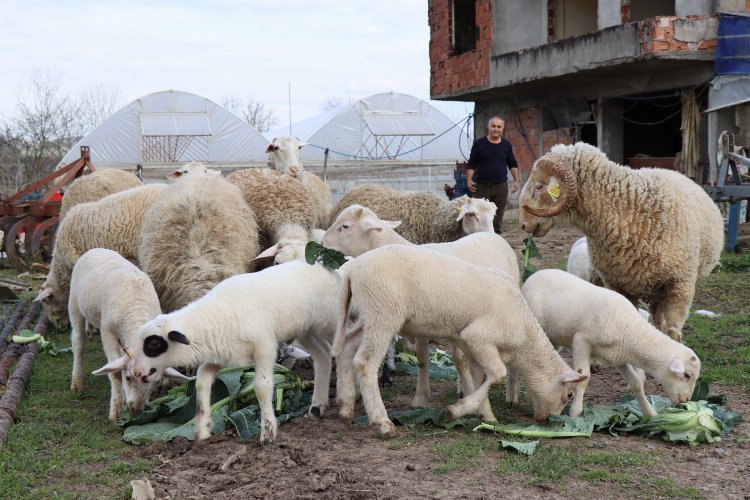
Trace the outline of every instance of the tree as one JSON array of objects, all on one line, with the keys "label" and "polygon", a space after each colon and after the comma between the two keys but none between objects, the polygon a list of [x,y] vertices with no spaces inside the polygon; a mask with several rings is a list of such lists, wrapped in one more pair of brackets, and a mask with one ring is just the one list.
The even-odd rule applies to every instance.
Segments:
[{"label": "tree", "polygon": [[333,96],[329,96],[325,98],[325,99],[321,107],[321,111],[325,111],[337,108],[343,105],[348,104],[354,102],[354,98],[350,96],[344,96],[346,97],[339,96],[335,97]]},{"label": "tree", "polygon": [[92,130],[114,112],[119,98],[119,90],[110,85],[97,85],[85,91],[75,99],[61,92],[61,79],[50,74],[37,72],[32,77],[28,87],[19,98],[17,115],[1,125],[0,133],[0,186],[6,192],[16,192],[23,186],[52,172],[70,148],[84,135]]},{"label": "tree", "polygon": [[221,99],[220,104],[229,111],[239,116],[261,133],[267,132],[276,123],[276,119],[272,111],[260,102],[250,98],[245,101],[235,96],[229,96]]}]

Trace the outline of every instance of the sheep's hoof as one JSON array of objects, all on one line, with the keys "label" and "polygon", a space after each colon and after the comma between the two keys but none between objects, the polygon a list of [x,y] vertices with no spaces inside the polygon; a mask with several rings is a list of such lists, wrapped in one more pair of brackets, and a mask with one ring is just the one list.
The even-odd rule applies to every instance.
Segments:
[{"label": "sheep's hoof", "polygon": [[390,421],[387,421],[380,424],[379,435],[384,438],[388,438],[397,437],[398,433],[394,424]]},{"label": "sheep's hoof", "polygon": [[339,412],[339,417],[343,420],[349,423],[353,420],[354,416],[354,412],[353,408],[341,408]]},{"label": "sheep's hoof", "polygon": [[681,331],[673,327],[672,327],[668,329],[667,334],[669,337],[678,342],[682,342],[682,336]]},{"label": "sheep's hoof", "polygon": [[76,394],[80,394],[83,390],[83,385],[81,384],[71,384],[70,389],[70,391]]},{"label": "sheep's hoof", "polygon": [[310,414],[314,416],[319,418],[322,417],[323,412],[321,408],[318,406],[312,406],[310,409]]}]

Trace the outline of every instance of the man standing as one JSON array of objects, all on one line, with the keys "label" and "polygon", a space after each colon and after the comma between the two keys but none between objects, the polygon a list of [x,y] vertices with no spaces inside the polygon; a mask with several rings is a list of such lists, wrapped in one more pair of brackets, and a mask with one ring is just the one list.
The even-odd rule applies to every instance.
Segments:
[{"label": "man standing", "polygon": [[496,116],[489,120],[487,129],[488,135],[474,141],[467,167],[467,186],[473,198],[485,198],[497,205],[497,212],[493,222],[495,232],[501,234],[503,218],[508,198],[507,172],[509,168],[514,182],[512,194],[519,190],[519,178],[518,165],[513,153],[512,145],[501,137],[506,123],[500,118]]}]

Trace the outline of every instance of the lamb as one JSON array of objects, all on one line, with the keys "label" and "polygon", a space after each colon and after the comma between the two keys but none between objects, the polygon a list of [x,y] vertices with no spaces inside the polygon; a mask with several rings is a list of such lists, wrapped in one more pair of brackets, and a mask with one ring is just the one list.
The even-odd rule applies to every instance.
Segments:
[{"label": "lamb", "polygon": [[278,343],[296,339],[313,358],[315,373],[315,382],[310,414],[321,416],[327,407],[331,362],[328,343],[320,335],[331,337],[338,321],[337,297],[341,279],[338,272],[327,269],[320,264],[310,265],[303,261],[293,261],[258,272],[234,276],[221,282],[203,297],[174,312],[161,315],[143,325],[139,334],[139,345],[134,354],[134,374],[145,383],[159,379],[167,366],[200,365],[197,372],[196,389],[198,406],[195,421],[195,438],[200,441],[210,437],[212,426],[209,397],[212,383],[220,367],[239,367],[255,361],[256,376],[253,384],[261,409],[261,444],[275,440],[278,425],[272,407],[273,369]]},{"label": "lamb", "polygon": [[[571,348],[574,368],[589,377],[592,358],[615,368],[624,376],[631,390],[635,395],[645,416],[657,415],[644,393],[644,370],[659,382],[674,403],[683,403],[690,399],[700,372],[701,363],[692,349],[666,336],[644,319],[628,300],[620,294],[597,286],[561,270],[548,269],[537,272],[527,279],[521,289],[523,296],[554,346]],[[588,382],[578,384],[570,410],[571,417],[581,415],[583,408],[583,398]]]},{"label": "lamb", "polygon": [[260,248],[265,248],[272,252],[278,252],[285,247],[289,255],[285,258],[276,258],[279,263],[304,255],[304,245],[309,241],[316,219],[314,202],[310,190],[295,178],[269,169],[252,168],[236,171],[228,175],[226,179],[239,187],[247,203],[256,215],[260,240]]},{"label": "lamb", "polygon": [[97,201],[108,195],[142,185],[140,179],[131,173],[124,170],[120,170],[115,168],[99,169],[87,175],[83,175],[72,182],[65,190],[60,209],[60,218],[64,217],[67,212],[75,205],[82,203]]},{"label": "lamb", "polygon": [[199,298],[221,281],[231,276],[247,272],[249,263],[258,253],[258,231],[254,213],[246,203],[239,188],[221,176],[203,176],[184,177],[163,191],[157,200],[145,210],[137,255],[140,266],[153,281],[164,312],[171,312]]},{"label": "lamb", "polygon": [[181,167],[176,169],[166,176],[170,181],[175,181],[179,179],[183,179],[189,177],[195,177],[208,176],[208,177],[221,175],[220,171],[212,169],[208,169],[202,162],[195,161],[191,161]]},{"label": "lamb", "polygon": [[[365,253],[348,263],[341,286],[339,322],[332,350],[337,362],[337,370],[356,370],[364,403],[370,423],[378,425],[381,435],[395,434],[395,428],[388,418],[377,384],[377,370],[392,337],[407,324],[411,334],[424,338],[449,340],[458,344],[465,354],[484,370],[486,379],[478,389],[449,407],[447,417],[452,420],[477,410],[487,396],[489,388],[499,383],[506,374],[506,364],[524,376],[530,391],[536,421],[544,421],[551,414],[558,415],[573,393],[574,385],[588,378],[571,370],[552,346],[521,295],[517,282],[501,270],[475,266],[458,258],[429,249],[399,245],[388,245]],[[347,383],[337,389],[341,418],[352,420],[356,392],[354,384]],[[351,330],[345,329],[349,311],[356,311],[360,316]],[[455,283],[461,283],[462,295],[473,300],[456,300]],[[346,382],[352,379],[347,376],[340,379]]]},{"label": "lamb", "polygon": [[578,226],[586,236],[592,264],[603,280],[605,286],[624,295],[635,304],[639,298],[648,303],[652,319],[659,330],[680,341],[682,328],[694,296],[696,279],[708,275],[718,262],[723,246],[723,222],[718,208],[701,188],[684,175],[664,169],[646,169],[634,170],[614,163],[595,147],[584,143],[557,146],[536,161],[520,195],[520,220],[522,229],[539,237],[543,237],[558,220]]},{"label": "lamb", "polygon": [[[322,241],[323,246],[340,251],[346,255],[356,257],[370,250],[389,244],[394,244],[411,246],[415,245],[397,234],[395,229],[401,223],[381,220],[371,209],[358,205],[352,205],[342,211],[325,234]],[[502,236],[492,233],[480,232],[471,234],[452,242],[425,244],[420,246],[458,257],[479,266],[493,267],[508,273],[515,283],[520,283],[520,274],[516,257],[514,251]],[[419,365],[416,395],[411,406],[426,407],[430,395],[427,356],[427,342],[423,339],[417,339],[416,349]],[[483,411],[485,420],[495,420],[488,405]],[[457,367],[462,365],[460,351],[456,351]],[[466,380],[466,373],[461,373],[461,381]],[[408,327],[402,335],[409,336]],[[395,351],[395,346],[392,342],[390,351]],[[464,392],[471,392],[465,385]],[[384,366],[384,375],[388,371]],[[396,353],[389,352],[389,357]]]},{"label": "lamb", "polygon": [[372,209],[380,218],[388,220],[400,220],[402,223],[397,232],[403,237],[415,244],[434,243],[453,241],[467,234],[482,231],[493,232],[492,220],[497,208],[494,204],[483,199],[474,199],[464,195],[449,202],[431,193],[419,192],[399,191],[376,184],[365,184],[352,189],[344,195],[331,212],[330,219],[332,223],[344,209],[353,204],[358,204]]},{"label": "lamb", "polygon": [[317,228],[328,229],[328,217],[332,206],[331,193],[330,189],[325,182],[312,172],[304,170],[303,166],[300,160],[300,150],[307,144],[292,136],[284,136],[273,139],[265,152],[269,152],[268,166],[282,173],[286,173],[294,177],[298,177],[301,182],[310,189],[316,211],[316,219],[315,224]]},{"label": "lamb", "polygon": [[107,248],[117,252],[128,260],[137,261],[143,217],[146,210],[167,186],[166,184],[153,184],[133,188],[109,195],[96,202],[85,203],[74,206],[62,220],[58,228],[48,276],[35,300],[41,300],[43,307],[49,318],[65,325],[70,283],[70,275],[77,260],[85,252],[93,248]]},{"label": "lamb", "polygon": [[[85,252],[75,264],[71,277],[71,288],[68,310],[71,323],[71,341],[73,353],[73,363],[71,391],[80,394],[84,387],[83,374],[84,369],[83,362],[87,326],[96,327],[101,333],[101,340],[108,364],[92,373],[96,375],[109,375],[111,390],[109,420],[115,422],[119,419],[123,406],[123,395],[132,416],[140,415],[156,383],[144,383],[132,377],[132,360],[129,354],[135,347],[139,327],[145,322],[157,316],[161,311],[156,293],[149,278],[134,265],[112,250],[96,248]],[[169,374],[184,378],[175,370],[170,369]]]}]

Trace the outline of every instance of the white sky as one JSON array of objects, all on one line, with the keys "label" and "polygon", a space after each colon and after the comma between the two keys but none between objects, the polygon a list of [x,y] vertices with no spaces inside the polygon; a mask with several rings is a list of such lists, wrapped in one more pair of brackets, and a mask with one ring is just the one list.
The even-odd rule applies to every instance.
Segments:
[{"label": "white sky", "polygon": [[[0,5],[0,120],[15,116],[19,100],[34,74],[45,74],[60,82],[63,92],[74,95],[101,83],[120,89],[121,107],[146,94],[171,89],[194,93],[218,102],[225,97],[251,98],[268,106],[275,113],[276,127],[289,124],[289,84],[291,88],[292,122],[320,113],[326,98],[358,99],[380,92],[394,91],[429,100],[429,31],[426,0],[116,0],[1,0]],[[457,122],[473,109],[472,103],[429,102]]]}]

